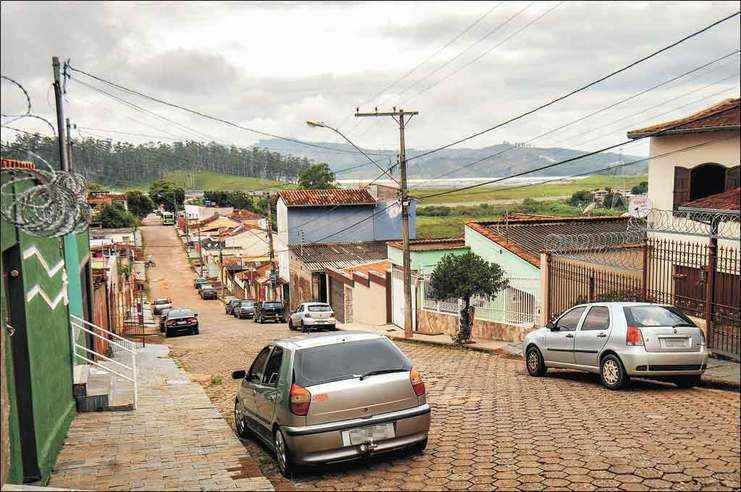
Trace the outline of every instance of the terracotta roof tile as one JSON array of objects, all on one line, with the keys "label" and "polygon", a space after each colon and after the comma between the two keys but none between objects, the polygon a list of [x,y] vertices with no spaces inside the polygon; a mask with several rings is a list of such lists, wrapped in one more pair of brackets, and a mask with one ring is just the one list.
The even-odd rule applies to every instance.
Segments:
[{"label": "terracotta roof tile", "polygon": [[466,226],[537,267],[540,267],[540,254],[544,247],[545,237],[552,233],[567,234],[584,234],[608,232],[618,232],[627,230],[628,217],[560,217],[558,218],[533,218],[515,219],[486,222],[469,222]]},{"label": "terracotta roof tile", "polygon": [[627,133],[628,138],[637,139],[649,136],[658,136],[662,135],[696,133],[718,130],[732,130],[741,128],[741,121],[740,98],[725,100],[710,107],[683,118],[670,121],[631,131]]},{"label": "terracotta roof tile", "polygon": [[738,211],[740,210],[741,196],[741,188],[738,187],[733,189],[720,193],[694,200],[685,204],[681,208],[689,208],[709,210]]},{"label": "terracotta roof tile", "polygon": [[25,169],[36,170],[36,164],[32,162],[28,161],[24,161],[15,159],[2,158],[0,161],[0,167],[8,169],[9,168],[21,169]]},{"label": "terracotta roof tile", "polygon": [[259,220],[264,218],[263,216],[252,211],[244,209],[235,209],[229,216],[234,219],[249,220]]},{"label": "terracotta roof tile", "polygon": [[357,265],[350,267],[344,269],[345,272],[351,273],[355,272],[360,273],[364,273],[373,272],[382,273],[387,271],[391,269],[391,262],[388,260],[383,260],[379,261]]},{"label": "terracotta roof tile", "polygon": [[346,205],[374,205],[376,201],[367,189],[323,189],[319,190],[283,190],[278,193],[288,207],[304,207]]}]

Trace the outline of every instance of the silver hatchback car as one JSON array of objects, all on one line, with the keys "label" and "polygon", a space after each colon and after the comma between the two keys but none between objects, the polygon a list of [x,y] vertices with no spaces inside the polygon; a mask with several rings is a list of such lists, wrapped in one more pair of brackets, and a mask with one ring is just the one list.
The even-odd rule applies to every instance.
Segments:
[{"label": "silver hatchback car", "polygon": [[586,304],[573,307],[545,327],[529,333],[523,343],[523,352],[528,373],[532,376],[543,376],[549,368],[569,368],[600,374],[603,384],[610,389],[618,389],[628,384],[631,376],[668,380],[681,387],[692,387],[698,385],[702,374],[706,370],[708,356],[703,332],[680,310],[672,306],[645,303],[607,302]]},{"label": "silver hatchback car", "polygon": [[405,448],[420,451],[426,447],[431,416],[423,381],[406,356],[386,337],[375,333],[357,332],[343,332],[323,335],[308,335],[276,341],[263,349],[247,371],[234,371],[232,377],[242,381],[235,400],[235,425],[240,438],[252,434],[262,440],[275,451],[279,468],[285,477],[293,476],[297,467],[350,460]]}]

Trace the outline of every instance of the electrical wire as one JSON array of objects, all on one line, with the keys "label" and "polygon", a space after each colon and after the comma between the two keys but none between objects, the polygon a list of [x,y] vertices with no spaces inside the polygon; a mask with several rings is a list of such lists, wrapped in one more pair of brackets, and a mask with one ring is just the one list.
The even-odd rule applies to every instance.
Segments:
[{"label": "electrical wire", "polygon": [[[659,132],[654,132],[646,135],[639,138],[631,139],[580,155],[557,162],[502,177],[497,178],[483,182],[454,189],[422,196],[417,199],[426,199],[481,187],[515,177],[519,177],[525,175],[566,164],[619,147],[636,143],[644,139],[680,126],[685,123],[681,122],[663,129]],[[716,117],[722,114],[733,111],[738,111],[738,107],[734,107],[715,113],[711,116],[707,116],[693,121],[698,122],[711,117]]]},{"label": "electrical wire", "polygon": [[622,67],[555,98],[518,115],[508,119],[493,126],[447,144],[411,157],[406,160],[408,161],[418,159],[424,157],[467,141],[487,133],[530,115],[536,112],[553,105],[602,82],[644,62],[654,57],[727,21],[739,15],[741,11],[737,11],[714,22],[701,29],[683,37],[628,64]]},{"label": "electrical wire", "polygon": [[[735,50],[730,53],[671,78],[665,81],[633,94],[576,119],[540,134],[524,142],[527,144],[603,112],[668,84],[681,79],[686,76],[697,72],[713,64],[738,54],[741,50]],[[430,178],[427,182],[444,177],[474,166],[492,158],[500,156],[511,151],[515,148],[509,148],[489,155]],[[725,77],[715,82],[701,88],[692,90],[674,98],[669,99],[661,103],[659,106],[678,98],[685,96],[714,84],[721,82],[738,74],[734,74],[729,77]],[[631,116],[636,116],[654,109],[656,105],[632,114]],[[580,134],[568,138],[573,139],[578,138],[594,131],[594,128]],[[626,118],[620,118],[599,128],[611,125]],[[674,111],[681,108],[676,108],[670,111]],[[590,140],[582,143],[590,142]]]},{"label": "electrical wire", "polygon": [[[354,151],[333,148],[302,141],[297,139],[283,136],[243,126],[231,121],[218,117],[181,105],[170,102],[129,88],[83,70],[75,68],[70,65],[69,70],[79,73],[103,83],[121,90],[167,106],[182,110],[210,120],[219,122],[242,130],[261,135],[310,147],[318,148],[329,151],[344,153],[357,153]],[[376,154],[368,151],[369,154],[380,155],[385,154]]]}]

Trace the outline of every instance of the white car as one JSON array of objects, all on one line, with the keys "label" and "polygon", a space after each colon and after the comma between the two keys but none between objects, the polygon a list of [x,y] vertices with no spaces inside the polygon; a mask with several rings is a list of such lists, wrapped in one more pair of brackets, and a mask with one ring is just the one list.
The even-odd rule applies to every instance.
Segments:
[{"label": "white car", "polygon": [[336,321],[334,313],[330,305],[326,303],[318,302],[306,302],[299,305],[297,309],[290,314],[288,324],[290,330],[299,330],[303,332],[314,330],[328,329],[332,330],[336,330]]}]

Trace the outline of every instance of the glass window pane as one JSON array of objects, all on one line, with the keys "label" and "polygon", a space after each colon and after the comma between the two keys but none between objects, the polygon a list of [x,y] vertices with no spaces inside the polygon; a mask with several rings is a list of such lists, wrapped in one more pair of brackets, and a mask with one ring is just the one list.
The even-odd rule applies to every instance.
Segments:
[{"label": "glass window pane", "polygon": [[582,314],[587,307],[578,307],[569,311],[565,314],[558,320],[557,325],[560,331],[575,331]]},{"label": "glass window pane", "polygon": [[587,314],[581,328],[582,331],[597,330],[605,330],[609,328],[610,324],[609,308],[602,306],[597,306],[591,308]]}]

